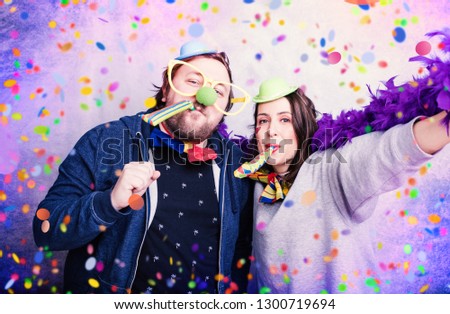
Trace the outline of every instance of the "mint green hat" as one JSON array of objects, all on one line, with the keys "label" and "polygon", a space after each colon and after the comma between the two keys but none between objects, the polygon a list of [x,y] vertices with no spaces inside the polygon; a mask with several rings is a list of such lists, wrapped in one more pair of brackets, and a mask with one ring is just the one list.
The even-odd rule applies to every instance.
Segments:
[{"label": "mint green hat", "polygon": [[298,89],[298,87],[289,85],[286,81],[280,78],[272,78],[266,80],[262,82],[259,88],[259,92],[252,100],[256,103],[262,103],[272,101],[280,98],[292,93]]}]

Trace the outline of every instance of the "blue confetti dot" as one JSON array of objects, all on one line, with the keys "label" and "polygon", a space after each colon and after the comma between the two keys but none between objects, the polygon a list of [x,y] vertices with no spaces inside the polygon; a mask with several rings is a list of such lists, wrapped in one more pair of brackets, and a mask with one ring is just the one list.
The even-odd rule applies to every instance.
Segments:
[{"label": "blue confetti dot", "polygon": [[195,23],[191,25],[190,24],[189,30],[189,34],[193,37],[199,37],[203,34],[204,30],[203,26],[199,23]]},{"label": "blue confetti dot", "polygon": [[370,7],[367,3],[366,5],[359,5],[359,6],[361,9],[366,11],[370,9]]},{"label": "blue confetti dot", "polygon": [[406,33],[404,29],[400,27],[396,27],[393,31],[393,35],[395,40],[400,43],[404,41],[406,37]]},{"label": "blue confetti dot", "polygon": [[320,42],[320,46],[323,47],[326,45],[326,42],[324,38],[321,38]]},{"label": "blue confetti dot", "polygon": [[281,5],[282,4],[281,0],[272,0],[269,6],[269,7],[271,10],[275,10],[279,8]]},{"label": "blue confetti dot", "polygon": [[34,262],[37,264],[43,263],[42,262],[44,258],[44,253],[42,251],[38,251],[38,253],[37,251],[34,257]]},{"label": "blue confetti dot", "polygon": [[171,4],[176,2],[176,0],[166,0],[167,3]]},{"label": "blue confetti dot", "polygon": [[335,36],[335,31],[333,30],[332,29],[329,33],[328,37],[328,41],[330,42],[334,40]]},{"label": "blue confetti dot", "polygon": [[285,202],[284,205],[284,206],[288,208],[293,206],[294,205],[294,201],[290,200],[289,200]]},{"label": "blue confetti dot", "polygon": [[257,53],[255,56],[256,60],[260,61],[262,58],[262,54],[261,53]]},{"label": "blue confetti dot", "polygon": [[96,46],[101,50],[103,51],[107,48],[100,42],[96,42]]},{"label": "blue confetti dot", "polygon": [[255,1],[253,0],[244,0],[244,3],[249,4],[253,3]]},{"label": "blue confetti dot", "polygon": [[29,15],[27,12],[22,12],[20,15],[20,17],[24,20],[28,19]]},{"label": "blue confetti dot", "polygon": [[303,62],[307,62],[309,57],[308,54],[305,53],[301,55],[300,60]]},{"label": "blue confetti dot", "polygon": [[362,62],[366,64],[370,64],[374,62],[375,60],[375,56],[373,52],[369,51],[365,53],[364,53],[361,58]]}]

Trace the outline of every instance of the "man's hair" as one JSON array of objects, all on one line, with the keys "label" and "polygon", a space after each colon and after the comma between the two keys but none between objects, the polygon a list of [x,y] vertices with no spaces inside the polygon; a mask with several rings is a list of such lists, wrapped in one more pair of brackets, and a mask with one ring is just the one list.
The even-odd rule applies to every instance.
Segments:
[{"label": "man's hair", "polygon": [[[164,93],[167,95],[170,89],[170,85],[168,81],[168,68],[166,67],[162,74],[162,86],[153,85],[157,92],[155,96],[156,101],[156,105],[155,109],[157,110],[162,108],[166,106],[166,103],[162,100],[164,97]],[[222,63],[225,67],[229,75],[230,83],[233,83],[231,70],[228,57],[224,51],[219,53],[214,53],[195,56],[184,59],[181,61],[188,62],[196,58],[200,58],[201,57],[206,58],[210,58],[218,61]],[[226,105],[225,111],[229,111],[232,107],[231,100],[233,97],[233,93],[231,90],[230,93],[227,106]],[[177,71],[182,65],[175,65],[172,70],[172,79],[173,79]]]}]

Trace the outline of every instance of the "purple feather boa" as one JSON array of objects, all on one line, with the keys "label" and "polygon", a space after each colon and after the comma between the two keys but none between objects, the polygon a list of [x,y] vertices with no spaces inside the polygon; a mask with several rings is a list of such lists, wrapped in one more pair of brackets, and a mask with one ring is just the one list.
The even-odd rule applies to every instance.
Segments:
[{"label": "purple feather boa", "polygon": [[[438,57],[428,58],[419,55],[408,60],[422,62],[426,67],[428,74],[420,78],[415,78],[411,81],[399,86],[394,85],[394,77],[385,82],[386,90],[379,90],[374,95],[368,85],[368,89],[371,96],[371,102],[361,110],[342,111],[335,119],[329,114],[324,114],[318,122],[318,129],[311,140],[315,150],[324,150],[330,148],[339,148],[356,137],[374,131],[384,131],[396,125],[407,123],[417,116],[432,116],[444,110],[448,113],[442,122],[449,134],[450,116],[450,60],[442,60]],[[442,44],[444,53],[450,53],[450,28],[425,34],[430,37],[439,35],[444,37]]]}]

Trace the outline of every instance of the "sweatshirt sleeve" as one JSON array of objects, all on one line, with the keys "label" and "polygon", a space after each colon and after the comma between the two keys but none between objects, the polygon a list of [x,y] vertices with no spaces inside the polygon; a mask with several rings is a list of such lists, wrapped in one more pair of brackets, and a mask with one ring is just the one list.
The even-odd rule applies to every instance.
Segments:
[{"label": "sweatshirt sleeve", "polygon": [[340,158],[331,158],[332,172],[329,176],[333,185],[332,189],[333,197],[345,215],[349,216],[352,221],[361,222],[368,218],[372,212],[375,206],[364,206],[382,194],[396,189],[402,186],[408,178],[416,174],[421,165],[430,160],[433,156],[422,151],[416,142],[413,133],[413,126],[419,117],[406,124],[396,126],[384,132],[375,132],[355,138],[350,142],[334,152]]},{"label": "sweatshirt sleeve", "polygon": [[[111,190],[101,191],[95,191],[98,147],[98,130],[94,128],[85,134],[78,142],[60,166],[58,177],[44,199],[39,204],[33,220],[33,234],[37,246],[46,247],[51,250],[67,250],[79,247],[94,239],[100,233],[113,224],[120,217],[127,214],[127,212],[116,212],[112,206],[110,198]],[[41,215],[44,211],[48,215]]]}]

